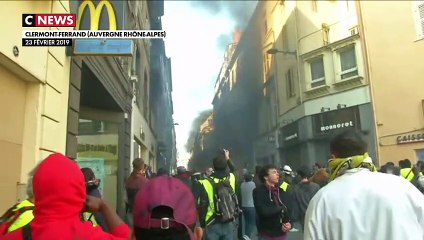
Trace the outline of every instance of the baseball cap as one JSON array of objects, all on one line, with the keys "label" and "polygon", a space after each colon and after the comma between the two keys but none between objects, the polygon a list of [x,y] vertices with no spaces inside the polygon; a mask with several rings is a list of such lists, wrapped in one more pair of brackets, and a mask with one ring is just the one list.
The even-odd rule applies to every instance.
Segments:
[{"label": "baseball cap", "polygon": [[[137,193],[134,204],[134,226],[143,229],[182,229],[188,231],[191,240],[195,240],[192,230],[187,226],[194,226],[197,219],[197,213],[194,196],[189,188],[179,179],[167,176],[160,176],[152,179]],[[155,218],[152,214],[153,211],[162,207],[166,207],[172,209],[172,217]]]}]

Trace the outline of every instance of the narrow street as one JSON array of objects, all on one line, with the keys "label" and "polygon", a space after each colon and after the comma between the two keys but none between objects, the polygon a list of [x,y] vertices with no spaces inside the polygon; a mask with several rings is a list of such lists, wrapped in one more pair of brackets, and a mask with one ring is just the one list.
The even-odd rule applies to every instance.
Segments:
[{"label": "narrow street", "polygon": [[[232,237],[236,230],[231,224],[244,209],[249,228],[258,227],[252,239],[316,240],[387,240],[422,239],[424,222],[424,60],[424,1],[278,0],[261,1],[71,0],[9,0],[0,2],[0,30],[3,34],[0,40],[0,162],[0,240],[29,238],[40,239],[100,239],[187,240],[215,240]],[[305,227],[306,239],[303,235],[299,221],[312,228]]]}]

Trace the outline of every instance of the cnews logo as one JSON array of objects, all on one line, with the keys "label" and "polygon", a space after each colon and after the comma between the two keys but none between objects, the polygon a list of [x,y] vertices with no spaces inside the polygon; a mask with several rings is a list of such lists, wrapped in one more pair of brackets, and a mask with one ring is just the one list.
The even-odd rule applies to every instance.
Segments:
[{"label": "cnews logo", "polygon": [[22,14],[22,27],[75,27],[76,23],[76,14]]},{"label": "cnews logo", "polygon": [[103,0],[98,3],[97,8],[95,5],[92,1],[87,0],[83,2],[82,2],[80,6],[79,7],[78,14],[79,18],[76,24],[76,30],[80,30],[82,18],[84,11],[88,6],[88,9],[90,13],[90,29],[88,30],[99,30],[99,27],[101,18],[103,11],[104,8],[106,8],[109,18],[109,30],[117,30],[117,21],[115,11],[112,5],[109,1]]}]

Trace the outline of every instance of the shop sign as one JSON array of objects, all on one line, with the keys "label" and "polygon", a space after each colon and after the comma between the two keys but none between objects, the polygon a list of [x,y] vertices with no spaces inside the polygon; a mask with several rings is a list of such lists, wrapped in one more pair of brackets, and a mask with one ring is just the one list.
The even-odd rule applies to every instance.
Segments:
[{"label": "shop sign", "polygon": [[293,134],[284,138],[285,141],[288,141],[298,138],[298,134],[296,133]]},{"label": "shop sign", "polygon": [[325,126],[321,126],[321,132],[329,131],[330,130],[343,128],[350,127],[354,127],[354,125],[353,121],[349,121],[349,122],[338,123],[330,125]]},{"label": "shop sign", "polygon": [[297,120],[296,122],[293,122],[281,128],[280,127],[279,141],[280,147],[287,146],[291,144],[295,144],[299,139],[299,128]]},{"label": "shop sign", "polygon": [[397,137],[396,140],[398,144],[410,143],[417,142],[423,142],[424,140],[424,133],[420,134],[414,134],[402,135]]},{"label": "shop sign", "polygon": [[353,128],[360,129],[360,115],[358,107],[349,107],[351,108],[346,108],[338,110],[335,110],[318,114],[312,116],[314,133],[318,135],[323,135],[334,131],[341,130],[349,128]]},{"label": "shop sign", "polygon": [[[77,20],[75,29],[78,30],[125,30],[125,19],[127,12],[125,6],[124,1],[119,1],[103,0],[99,1],[85,0],[77,2],[79,3],[77,14]],[[134,43],[131,39],[127,40],[117,39],[76,39],[74,42],[73,55],[78,56],[132,56],[134,49]]]}]

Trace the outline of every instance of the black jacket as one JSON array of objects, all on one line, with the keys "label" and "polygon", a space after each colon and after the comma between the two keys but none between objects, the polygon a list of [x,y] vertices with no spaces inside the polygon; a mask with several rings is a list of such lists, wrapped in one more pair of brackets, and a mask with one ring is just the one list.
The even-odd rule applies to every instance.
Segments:
[{"label": "black jacket", "polygon": [[[109,231],[108,227],[104,218],[103,214],[99,212],[95,213],[93,213],[94,216],[96,221],[98,224],[103,230],[104,231]],[[99,190],[99,189],[96,188],[96,189],[89,190],[87,194],[91,196],[97,197],[98,198],[102,198],[102,196]]]},{"label": "black jacket", "polygon": [[279,195],[281,202],[287,207],[278,206],[273,202],[271,194],[269,187],[264,184],[256,187],[253,191],[253,197],[257,218],[257,225],[258,233],[263,234],[274,237],[281,236],[285,234],[282,230],[283,223],[291,222],[290,217],[290,199],[289,195],[280,188]]},{"label": "black jacket", "polygon": [[316,193],[320,190],[320,186],[316,183],[312,182],[301,182],[297,184],[293,187],[292,195],[293,193],[293,215],[294,221],[299,221],[302,225],[303,227],[306,211],[310,201]]}]

